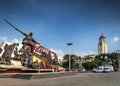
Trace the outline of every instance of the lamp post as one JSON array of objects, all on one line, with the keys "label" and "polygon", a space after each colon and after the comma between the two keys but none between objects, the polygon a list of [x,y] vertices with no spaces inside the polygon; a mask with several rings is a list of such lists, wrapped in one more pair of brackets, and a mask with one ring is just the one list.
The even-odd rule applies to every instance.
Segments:
[{"label": "lamp post", "polygon": [[70,50],[70,46],[74,44],[72,43],[68,42],[70,43],[67,43],[67,44],[69,48],[69,70],[71,70],[71,60],[70,55],[71,51]]},{"label": "lamp post", "polygon": [[120,50],[117,50],[116,52],[118,55],[118,60],[117,58],[118,62],[118,71],[120,71],[120,58],[119,53],[120,55]]}]

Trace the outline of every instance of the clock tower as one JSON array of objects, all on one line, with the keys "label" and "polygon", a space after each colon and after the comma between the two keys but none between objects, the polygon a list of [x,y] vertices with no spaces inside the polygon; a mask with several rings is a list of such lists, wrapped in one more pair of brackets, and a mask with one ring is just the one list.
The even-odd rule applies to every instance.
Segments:
[{"label": "clock tower", "polygon": [[99,38],[98,49],[98,55],[105,54],[109,53],[108,52],[108,46],[105,39],[107,38],[102,34],[101,35]]}]

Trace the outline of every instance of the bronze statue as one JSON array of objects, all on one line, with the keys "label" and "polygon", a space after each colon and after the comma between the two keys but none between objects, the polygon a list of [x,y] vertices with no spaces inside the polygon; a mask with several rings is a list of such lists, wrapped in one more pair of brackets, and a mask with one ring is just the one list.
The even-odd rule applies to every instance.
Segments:
[{"label": "bronze statue", "polygon": [[35,44],[39,44],[40,43],[36,42],[32,36],[33,36],[33,33],[31,32],[28,34],[25,33],[20,30],[13,25],[5,19],[3,20],[15,29],[15,30],[23,34],[25,37],[23,40],[22,44],[24,45],[25,44],[29,44],[27,45],[34,46]]}]

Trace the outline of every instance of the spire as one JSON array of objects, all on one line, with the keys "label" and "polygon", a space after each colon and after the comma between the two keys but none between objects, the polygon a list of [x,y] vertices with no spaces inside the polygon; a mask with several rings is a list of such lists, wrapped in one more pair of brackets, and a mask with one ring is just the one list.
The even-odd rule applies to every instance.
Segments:
[{"label": "spire", "polygon": [[102,33],[99,39],[104,38],[106,38]]}]

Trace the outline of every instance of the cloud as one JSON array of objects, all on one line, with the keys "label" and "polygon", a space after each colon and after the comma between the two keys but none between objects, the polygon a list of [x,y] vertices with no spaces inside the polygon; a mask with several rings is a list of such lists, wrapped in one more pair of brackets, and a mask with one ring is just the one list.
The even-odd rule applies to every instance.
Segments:
[{"label": "cloud", "polygon": [[[72,53],[78,56],[82,56],[83,57],[87,55],[97,54],[97,52],[91,51],[79,51]],[[66,54],[62,51],[64,50],[59,49],[55,49],[51,48],[50,50],[54,52],[58,55],[58,58],[60,58],[64,56]]]},{"label": "cloud", "polygon": [[20,37],[19,39],[15,38],[12,40],[8,40],[8,37],[4,36],[0,36],[0,40],[5,41],[3,42],[8,42],[8,41],[12,43],[22,43],[22,39]]},{"label": "cloud", "polygon": [[119,37],[115,36],[113,39],[113,43],[115,43],[119,41]]},{"label": "cloud", "polygon": [[51,48],[50,50],[54,52],[58,55],[59,58],[63,57],[65,54],[61,49],[55,49]]},{"label": "cloud", "polygon": [[18,39],[16,38],[10,41],[13,43],[22,43],[22,39]]},{"label": "cloud", "polygon": [[8,38],[5,36],[0,36],[0,40],[4,41],[8,41]]}]

